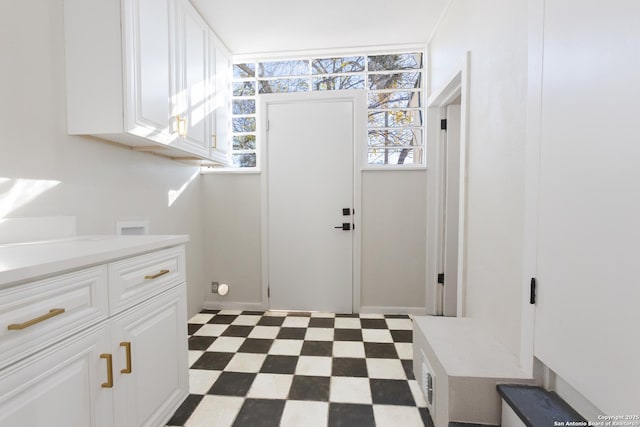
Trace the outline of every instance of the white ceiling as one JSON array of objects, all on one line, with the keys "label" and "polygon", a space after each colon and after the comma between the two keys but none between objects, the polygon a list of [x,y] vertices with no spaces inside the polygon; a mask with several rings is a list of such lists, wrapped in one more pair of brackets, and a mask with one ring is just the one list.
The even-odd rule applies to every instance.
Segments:
[{"label": "white ceiling", "polygon": [[426,43],[445,7],[447,0],[230,0],[191,0],[191,2],[233,54],[271,53],[287,51],[336,49],[367,46],[384,46],[398,44]]}]

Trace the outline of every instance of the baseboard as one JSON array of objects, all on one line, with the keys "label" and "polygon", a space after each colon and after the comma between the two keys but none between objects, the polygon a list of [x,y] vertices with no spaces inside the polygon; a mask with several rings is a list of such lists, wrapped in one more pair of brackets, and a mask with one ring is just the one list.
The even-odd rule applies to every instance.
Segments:
[{"label": "baseboard", "polygon": [[371,313],[382,314],[400,314],[423,315],[427,315],[427,309],[424,307],[401,307],[379,306],[360,306],[360,313],[373,314]]},{"label": "baseboard", "polygon": [[222,309],[235,310],[258,311],[264,311],[268,309],[260,303],[254,303],[232,302],[208,301],[203,302],[203,309],[218,310]]}]

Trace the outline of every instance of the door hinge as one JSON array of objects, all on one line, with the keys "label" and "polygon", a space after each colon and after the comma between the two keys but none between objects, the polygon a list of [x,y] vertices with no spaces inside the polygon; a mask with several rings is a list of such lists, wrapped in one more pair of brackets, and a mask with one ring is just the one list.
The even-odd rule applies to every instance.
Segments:
[{"label": "door hinge", "polygon": [[437,283],[442,284],[444,285],[445,275],[444,273],[439,273],[437,276]]},{"label": "door hinge", "polygon": [[270,298],[270,287],[268,287],[267,290],[267,297]]},{"label": "door hinge", "polygon": [[530,304],[535,304],[536,302],[536,287],[537,283],[536,278],[531,278],[530,285]]},{"label": "door hinge", "polygon": [[440,126],[441,130],[447,130],[447,119],[442,119],[440,122]]}]

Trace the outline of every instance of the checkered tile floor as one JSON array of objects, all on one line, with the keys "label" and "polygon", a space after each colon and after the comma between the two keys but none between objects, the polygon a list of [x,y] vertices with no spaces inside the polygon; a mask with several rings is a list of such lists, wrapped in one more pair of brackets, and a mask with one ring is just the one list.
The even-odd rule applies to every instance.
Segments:
[{"label": "checkered tile floor", "polygon": [[344,315],[329,313],[295,313],[204,310],[189,320],[190,394],[170,420],[168,426],[262,427],[365,426],[389,427],[432,426],[426,403],[412,372],[412,321],[407,315]]}]

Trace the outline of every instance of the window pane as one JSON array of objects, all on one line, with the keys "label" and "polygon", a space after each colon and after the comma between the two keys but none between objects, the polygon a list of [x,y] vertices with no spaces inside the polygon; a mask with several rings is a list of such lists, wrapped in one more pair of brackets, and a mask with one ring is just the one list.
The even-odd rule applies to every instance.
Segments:
[{"label": "window pane", "polygon": [[302,92],[309,91],[308,83],[308,79],[303,78],[301,79],[286,79],[264,80],[259,80],[259,94],[272,93]]},{"label": "window pane", "polygon": [[255,63],[244,63],[242,64],[233,64],[233,78],[248,78],[255,77]]},{"label": "window pane", "polygon": [[422,106],[421,92],[408,92],[404,91],[402,92],[383,92],[369,93],[368,98],[368,107],[371,109],[382,109],[399,108],[412,107],[416,108]]},{"label": "window pane", "polygon": [[256,135],[245,135],[241,136],[233,136],[233,150],[254,150],[256,147]]},{"label": "window pane", "polygon": [[370,148],[368,151],[368,164],[375,165],[411,165],[413,164],[418,165],[422,164],[423,152],[421,148]]},{"label": "window pane", "polygon": [[368,57],[368,67],[369,71],[397,70],[412,69],[417,69],[422,68],[422,53],[406,53],[404,54],[380,55]]},{"label": "window pane", "polygon": [[391,130],[368,130],[368,146],[394,146],[401,145],[405,146],[416,145],[422,145],[422,136],[421,129],[395,129]]},{"label": "window pane", "polygon": [[232,154],[232,159],[234,166],[239,167],[256,167],[256,153],[241,153],[239,154]]},{"label": "window pane", "polygon": [[253,117],[241,117],[237,118],[232,118],[232,124],[233,132],[237,133],[244,132],[255,132],[256,128],[256,119]]},{"label": "window pane", "polygon": [[363,56],[358,56],[354,57],[341,57],[337,58],[315,59],[312,63],[312,74],[323,74],[342,73],[359,72],[364,71],[364,67],[365,61]]},{"label": "window pane", "polygon": [[256,92],[255,91],[255,81],[245,81],[243,82],[233,82],[233,96],[254,96]]},{"label": "window pane", "polygon": [[260,62],[258,67],[259,77],[279,77],[294,76],[309,75],[309,60],[293,60],[291,61]]},{"label": "window pane", "polygon": [[383,74],[369,74],[369,89],[373,90],[388,89],[404,89],[421,88],[421,73],[417,72],[413,73],[405,73]]},{"label": "window pane", "polygon": [[244,99],[240,100],[233,100],[232,104],[233,114],[254,114],[256,110],[255,103],[255,99]]},{"label": "window pane", "polygon": [[365,85],[365,80],[364,75],[351,75],[347,76],[336,76],[318,77],[314,77],[313,82],[313,90],[319,91],[320,90],[339,90],[360,89],[364,89]]},{"label": "window pane", "polygon": [[368,127],[399,127],[422,126],[422,112],[419,110],[397,110],[393,111],[381,111],[369,112],[368,117]]}]

